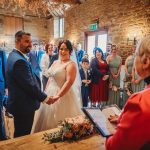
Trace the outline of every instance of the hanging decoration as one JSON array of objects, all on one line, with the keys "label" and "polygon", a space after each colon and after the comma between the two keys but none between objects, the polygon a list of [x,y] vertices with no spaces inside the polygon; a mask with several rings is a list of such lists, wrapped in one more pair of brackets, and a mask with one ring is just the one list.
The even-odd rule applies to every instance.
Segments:
[{"label": "hanging decoration", "polygon": [[35,15],[41,16],[47,16],[47,14],[51,14],[53,16],[61,16],[65,13],[63,12],[70,7],[75,4],[80,4],[80,0],[0,0],[0,7],[7,10],[12,10],[13,12],[18,11],[19,8],[23,13],[24,15],[30,11]]}]

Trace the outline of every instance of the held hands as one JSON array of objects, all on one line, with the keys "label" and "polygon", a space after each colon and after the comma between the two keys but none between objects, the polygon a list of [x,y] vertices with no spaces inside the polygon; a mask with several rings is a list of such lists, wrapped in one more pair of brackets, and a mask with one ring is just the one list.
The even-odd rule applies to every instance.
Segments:
[{"label": "held hands", "polygon": [[103,75],[105,76],[101,79],[105,81],[106,80],[109,78],[109,75]]},{"label": "held hands", "polygon": [[49,97],[49,99],[46,103],[49,105],[50,105],[56,102],[60,97],[61,96],[56,96],[58,95]]},{"label": "held hands", "polygon": [[87,84],[87,85],[91,83],[91,80],[82,80],[83,83]]},{"label": "held hands", "polygon": [[118,73],[117,75],[113,75],[113,78],[116,79],[118,78]]}]

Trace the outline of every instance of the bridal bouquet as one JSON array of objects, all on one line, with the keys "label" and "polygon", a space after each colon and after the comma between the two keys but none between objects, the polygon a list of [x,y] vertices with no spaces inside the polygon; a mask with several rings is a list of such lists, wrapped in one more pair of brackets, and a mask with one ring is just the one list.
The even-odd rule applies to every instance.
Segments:
[{"label": "bridal bouquet", "polygon": [[78,140],[85,136],[90,135],[93,133],[93,126],[88,119],[81,115],[82,116],[78,116],[74,118],[67,118],[63,121],[61,121],[59,126],[57,127],[60,129],[55,132],[49,133],[45,133],[43,137],[44,140],[46,141],[53,142],[57,142],[67,140]]}]

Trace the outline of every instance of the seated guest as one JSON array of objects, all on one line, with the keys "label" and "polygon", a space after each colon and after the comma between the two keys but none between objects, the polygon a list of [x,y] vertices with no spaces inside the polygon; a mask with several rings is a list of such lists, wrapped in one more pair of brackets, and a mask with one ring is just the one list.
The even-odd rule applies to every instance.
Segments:
[{"label": "seated guest", "polygon": [[150,124],[150,35],[142,40],[140,44],[136,50],[136,54],[134,64],[137,72],[140,77],[144,79],[147,84],[147,87],[142,91],[134,94],[130,96],[124,108],[118,120],[118,123],[117,128],[115,133],[106,140],[106,149],[109,150],[139,150],[150,141],[150,128],[149,130]]},{"label": "seated guest", "polygon": [[81,66],[83,67],[79,70],[82,82],[81,88],[81,92],[82,96],[83,107],[87,107],[88,106],[89,96],[89,85],[91,82],[91,77],[89,67],[89,60],[87,58],[83,58],[82,61]]}]

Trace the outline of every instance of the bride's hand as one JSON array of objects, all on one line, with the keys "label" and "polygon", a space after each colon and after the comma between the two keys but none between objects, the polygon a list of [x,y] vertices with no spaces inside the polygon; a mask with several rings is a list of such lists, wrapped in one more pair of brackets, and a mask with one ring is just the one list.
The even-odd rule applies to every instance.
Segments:
[{"label": "bride's hand", "polygon": [[61,96],[55,95],[57,96],[53,96],[52,98],[54,102],[58,100],[60,97]]},{"label": "bride's hand", "polygon": [[54,101],[52,96],[50,97],[49,98],[49,99],[46,103],[49,105],[54,103],[56,101]]}]

